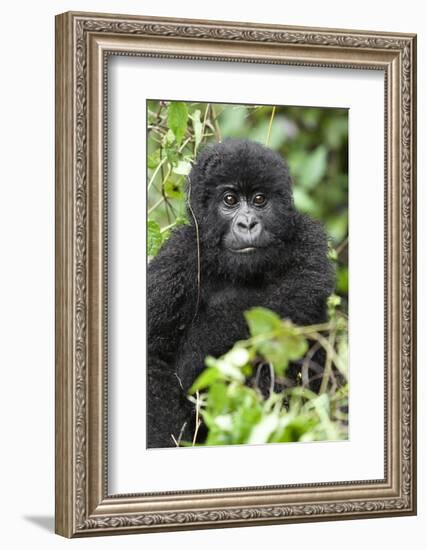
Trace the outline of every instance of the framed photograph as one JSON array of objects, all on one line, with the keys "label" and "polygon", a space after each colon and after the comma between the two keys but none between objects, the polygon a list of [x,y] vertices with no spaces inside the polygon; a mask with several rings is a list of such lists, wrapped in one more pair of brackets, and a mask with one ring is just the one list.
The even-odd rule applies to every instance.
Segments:
[{"label": "framed photograph", "polygon": [[56,17],[56,533],[68,537],[406,515],[416,514],[416,260],[415,207],[416,35],[409,34],[325,29],[69,12]]}]

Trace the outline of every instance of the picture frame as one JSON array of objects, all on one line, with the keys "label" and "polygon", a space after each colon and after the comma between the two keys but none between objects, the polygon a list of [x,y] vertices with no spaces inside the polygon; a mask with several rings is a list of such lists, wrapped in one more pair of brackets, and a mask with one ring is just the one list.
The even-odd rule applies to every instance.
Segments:
[{"label": "picture frame", "polygon": [[[147,532],[414,515],[416,511],[416,100],[416,36],[411,34],[325,29],[258,24],[67,12],[56,17],[56,378],[55,400],[56,450],[55,532],[66,537],[74,537]],[[116,494],[108,492],[108,289],[107,203],[108,151],[108,84],[107,63],[109,56],[136,56],[154,59],[186,59],[208,64],[217,61],[249,64],[253,72],[262,64],[355,70],[381,71],[384,75],[384,181],[385,281],[384,444],[384,478],[378,479],[207,489],[209,482],[198,490]]]}]

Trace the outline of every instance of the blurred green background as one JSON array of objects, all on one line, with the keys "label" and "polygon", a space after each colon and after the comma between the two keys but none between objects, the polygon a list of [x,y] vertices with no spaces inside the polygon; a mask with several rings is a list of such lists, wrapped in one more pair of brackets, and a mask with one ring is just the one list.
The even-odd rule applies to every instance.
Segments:
[{"label": "blurred green background", "polygon": [[296,205],[299,210],[322,222],[326,229],[331,241],[330,255],[337,265],[337,285],[336,292],[342,299],[341,309],[347,310],[348,281],[348,110],[333,108],[215,104],[185,102],[157,101],[147,101],[148,141],[148,256],[155,255],[176,224],[185,223],[185,199],[183,191],[185,179],[198,152],[205,144],[231,137],[249,139],[260,142],[279,152],[288,163],[294,185],[293,190]]}]

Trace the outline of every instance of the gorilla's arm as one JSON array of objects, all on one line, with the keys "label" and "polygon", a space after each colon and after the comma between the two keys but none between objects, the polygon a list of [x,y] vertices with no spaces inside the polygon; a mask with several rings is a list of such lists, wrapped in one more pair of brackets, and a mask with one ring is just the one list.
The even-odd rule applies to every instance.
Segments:
[{"label": "gorilla's arm", "polygon": [[[301,216],[297,224],[298,230],[295,234],[295,238],[289,243],[290,249],[291,261],[284,277],[275,283],[268,296],[266,306],[273,310],[283,318],[289,319],[298,326],[305,326],[327,322],[327,299],[334,290],[335,282],[335,275],[334,270],[327,256],[327,241],[322,227],[316,222]],[[311,358],[311,366],[308,375],[310,380],[309,386],[312,391],[318,392],[320,388],[322,372],[325,359],[324,349],[320,349]],[[300,362],[290,363],[287,373],[287,377],[292,380],[296,380],[301,370]],[[282,391],[282,387],[278,386],[276,391]]]},{"label": "gorilla's arm", "polygon": [[335,274],[327,255],[327,240],[323,229],[320,224],[303,215],[298,215],[293,239],[289,243],[288,254],[290,259],[286,273],[282,280],[278,281],[268,299],[268,306],[284,318],[289,318],[296,324],[301,326],[319,323],[326,321],[326,305],[328,296],[333,292],[335,284]]},{"label": "gorilla's arm", "polygon": [[191,413],[191,406],[180,386],[180,382],[175,371],[176,357],[181,339],[194,314],[197,297],[197,252],[194,228],[190,226],[184,226],[176,229],[155,258],[149,264],[147,281],[148,323],[147,339],[148,347],[147,386],[147,447],[162,447],[174,445],[171,434],[178,438],[182,426]]}]

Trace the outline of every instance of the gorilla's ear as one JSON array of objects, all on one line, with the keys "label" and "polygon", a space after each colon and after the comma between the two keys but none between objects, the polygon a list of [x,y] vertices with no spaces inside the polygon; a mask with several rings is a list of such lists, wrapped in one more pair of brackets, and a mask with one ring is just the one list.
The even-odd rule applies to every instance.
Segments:
[{"label": "gorilla's ear", "polygon": [[209,176],[212,172],[220,166],[222,162],[222,156],[218,150],[214,147],[207,146],[199,156],[196,161],[196,165],[201,174],[205,177]]}]

